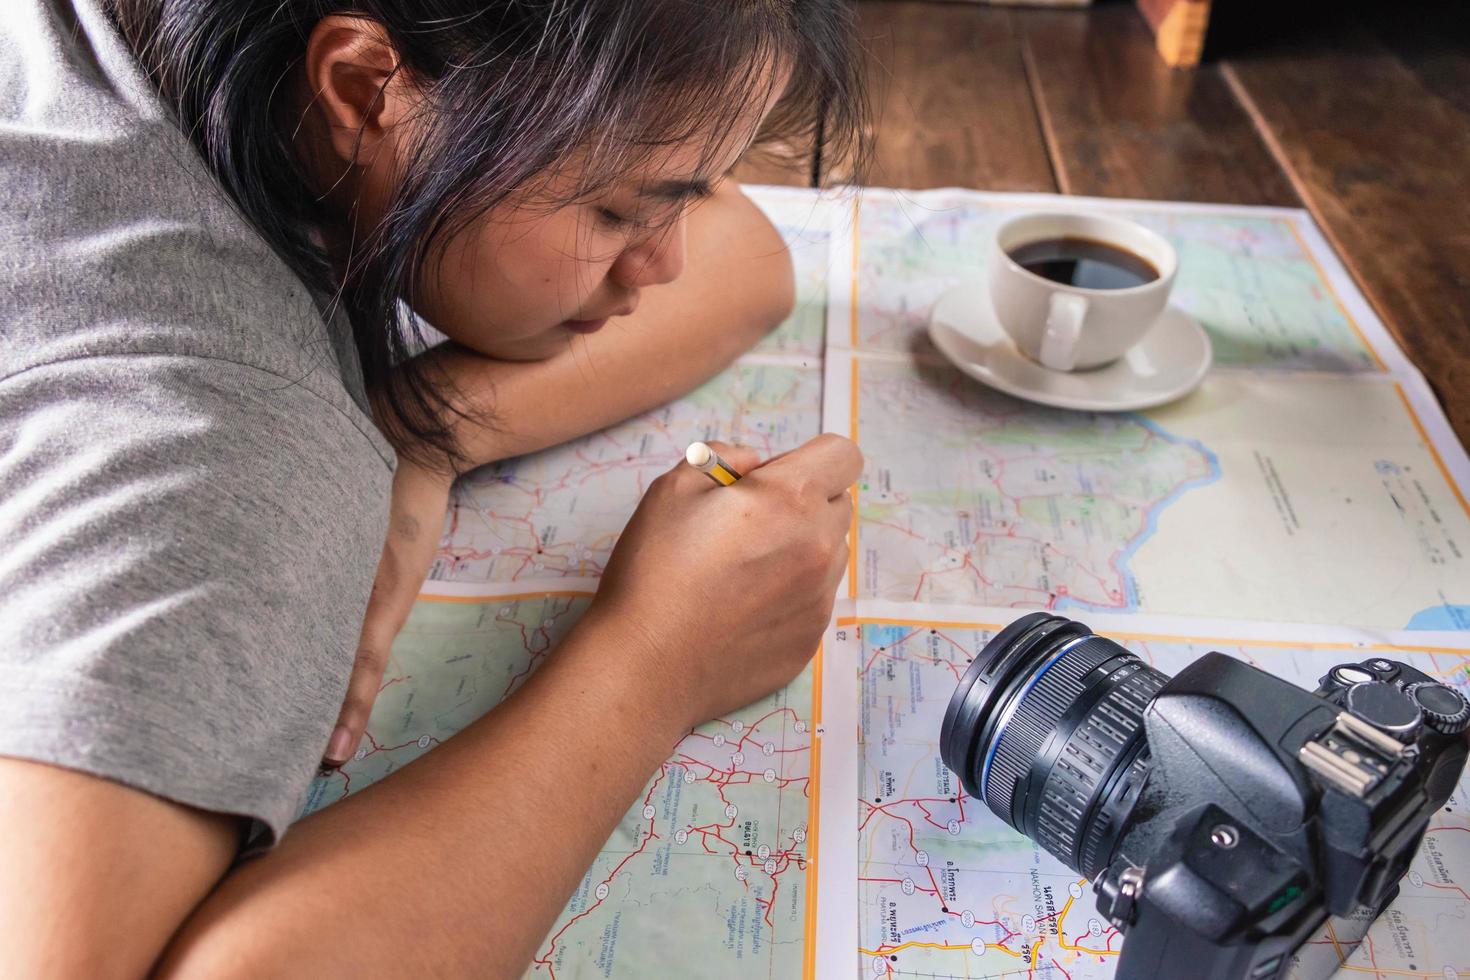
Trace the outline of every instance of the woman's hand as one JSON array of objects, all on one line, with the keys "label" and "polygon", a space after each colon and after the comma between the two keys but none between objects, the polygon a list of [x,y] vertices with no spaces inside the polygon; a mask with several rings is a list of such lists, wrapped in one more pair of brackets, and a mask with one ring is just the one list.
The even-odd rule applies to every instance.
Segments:
[{"label": "woman's hand", "polygon": [[[713,444],[745,477],[733,487],[720,487],[684,462],[653,482],[619,541],[588,617],[647,654],[640,662],[626,665],[671,688],[674,703],[688,712],[688,726],[749,703],[790,681],[809,660],[830,618],[835,588],[846,565],[851,502],[846,490],[861,472],[862,458],[854,443],[828,434],[763,465],[752,451]],[[354,754],[365,732],[394,640],[410,612],[432,560],[449,497],[452,476],[402,460],[394,476],[388,534],[369,601],[346,697],[323,759],[325,765],[340,765]]]},{"label": "woman's hand", "polygon": [[587,620],[589,625],[626,640],[624,648],[642,651],[637,662],[606,666],[636,671],[668,693],[665,702],[689,727],[754,701],[793,679],[811,658],[830,619],[837,586],[846,567],[852,507],[848,489],[861,473],[862,455],[853,442],[828,433],[761,465],[752,451],[717,445],[717,451],[745,476],[736,484],[723,488],[684,462],[653,482],[615,548]]},{"label": "woman's hand", "polygon": [[410,612],[429,569],[442,528],[453,477],[449,471],[434,471],[401,458],[393,479],[388,530],[365,616],[346,696],[322,761],[329,766],[340,765],[354,754],[364,734],[394,640]]},{"label": "woman's hand", "polygon": [[[429,374],[456,393],[452,401],[462,414],[450,419],[454,438],[466,468],[532,452],[593,431],[668,401],[711,377],[778,324],[791,310],[794,294],[790,257],[779,234],[733,180],[723,180],[714,196],[689,216],[687,268],[677,281],[648,291],[637,314],[615,320],[596,335],[569,340],[565,352],[542,362],[495,361],[449,343],[422,354]],[[366,615],[347,697],[323,760],[333,766],[351,757],[363,735],[395,635],[407,617],[432,560],[453,478],[402,461],[394,481],[390,527]]]}]

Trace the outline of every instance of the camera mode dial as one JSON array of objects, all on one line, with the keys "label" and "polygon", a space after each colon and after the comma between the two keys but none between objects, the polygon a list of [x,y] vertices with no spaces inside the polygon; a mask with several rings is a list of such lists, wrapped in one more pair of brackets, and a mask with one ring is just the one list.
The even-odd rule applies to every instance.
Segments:
[{"label": "camera mode dial", "polygon": [[1463,731],[1470,722],[1470,705],[1459,692],[1441,683],[1431,681],[1414,683],[1405,688],[1405,694],[1411,698],[1422,714],[1425,722],[1432,729],[1446,735],[1454,735]]}]

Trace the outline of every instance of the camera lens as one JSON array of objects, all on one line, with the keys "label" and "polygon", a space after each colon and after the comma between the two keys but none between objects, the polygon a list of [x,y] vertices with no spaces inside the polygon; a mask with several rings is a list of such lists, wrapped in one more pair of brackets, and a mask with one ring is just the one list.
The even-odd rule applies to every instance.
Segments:
[{"label": "camera lens", "polygon": [[1070,868],[1092,879],[1106,864],[1149,766],[1142,713],[1168,678],[1113,641],[1093,634],[1085,625],[1043,612],[1020,618],[994,637],[968,668],[948,706],[941,734],[941,755],[946,765],[959,775],[966,791],[1021,833],[1031,837]]}]

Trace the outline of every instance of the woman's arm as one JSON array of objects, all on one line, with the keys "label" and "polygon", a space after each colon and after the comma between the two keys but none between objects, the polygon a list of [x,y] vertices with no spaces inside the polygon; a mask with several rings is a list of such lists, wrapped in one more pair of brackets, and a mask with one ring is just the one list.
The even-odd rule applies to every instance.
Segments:
[{"label": "woman's arm", "polygon": [[225,873],[239,846],[240,820],[193,809],[96,776],[26,760],[0,757],[0,962],[4,976],[26,980],[110,980],[146,976],[176,930]]},{"label": "woman's arm", "polygon": [[521,691],[463,733],[387,780],[297,824],[274,853],[239,866],[199,905],[228,866],[237,836],[232,821],[173,804],[105,780],[29,762],[0,760],[0,862],[11,885],[0,899],[0,942],[7,976],[33,978],[133,978],[149,974],[180,923],[192,914],[157,973],[165,977],[364,976],[519,976],[586,867],[690,719],[669,711],[665,687],[637,670],[607,670],[609,659],[634,664],[646,654],[635,633],[606,623],[576,631]]},{"label": "woman's arm", "polygon": [[[438,358],[460,391],[468,412],[488,411],[494,421],[489,426],[461,420],[454,429],[461,451],[475,466],[540,449],[598,429],[668,401],[716,374],[781,322],[793,306],[794,289],[790,256],[778,232],[729,178],[688,218],[687,267],[678,281],[645,290],[641,308],[629,317],[615,319],[599,333],[571,342],[564,353],[546,361],[527,363],[496,362],[448,344],[422,356]],[[393,641],[406,619],[433,557],[449,496],[452,474],[404,461],[395,476],[389,528],[357,651],[357,659],[335,731],[323,754],[328,763],[341,763],[354,752],[367,725]]]},{"label": "woman's arm", "polygon": [[[182,925],[162,959],[163,976],[385,975],[520,976],[599,847],[673,744],[696,721],[733,710],[791,679],[808,660],[831,613],[833,591],[847,560],[843,539],[852,511],[846,489],[861,469],[861,456],[847,440],[827,435],[763,466],[743,450],[719,448],[747,476],[733,488],[719,487],[684,464],[654,482],[615,552],[594,605],[555,654],[511,699],[400,773],[298,823],[276,850],[231,872]],[[231,823],[109,783],[74,819],[57,787],[74,775],[30,762],[0,768],[0,858],[28,888],[0,890],[0,945],[18,976],[139,976],[187,909],[205,893],[233,844]],[[139,815],[139,798],[164,809],[164,819]],[[720,562],[710,562],[710,541],[719,542]]]},{"label": "woman's arm", "polygon": [[687,217],[687,264],[677,281],[644,289],[639,309],[630,316],[614,319],[600,332],[570,341],[565,352],[545,361],[522,363],[494,361],[449,344],[423,356],[437,358],[462,394],[461,404],[471,413],[489,413],[490,426],[460,420],[454,431],[461,452],[475,465],[532,452],[596,430],[676,398],[719,372],[778,325],[794,305],[793,271],[789,251],[774,227],[732,179],[726,179]]}]

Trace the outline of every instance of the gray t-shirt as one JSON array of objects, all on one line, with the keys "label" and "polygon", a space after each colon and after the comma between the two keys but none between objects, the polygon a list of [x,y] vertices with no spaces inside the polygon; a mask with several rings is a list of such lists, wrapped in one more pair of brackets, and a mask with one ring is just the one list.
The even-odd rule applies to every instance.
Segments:
[{"label": "gray t-shirt", "polygon": [[4,0],[0,5],[0,753],[90,772],[185,804],[250,817],[275,840],[298,813],[341,704],[385,525],[394,454],[363,410],[360,375],[341,326],[328,327],[308,291],[239,215],[170,118],[96,0]]}]

